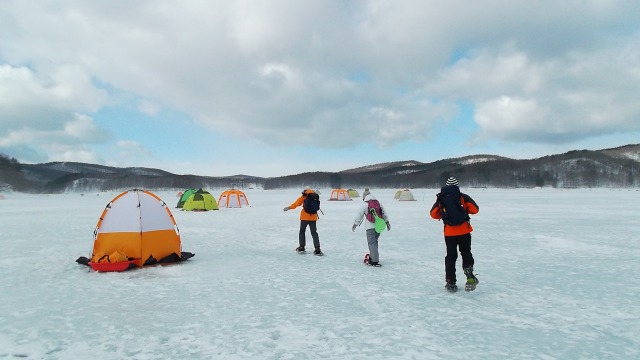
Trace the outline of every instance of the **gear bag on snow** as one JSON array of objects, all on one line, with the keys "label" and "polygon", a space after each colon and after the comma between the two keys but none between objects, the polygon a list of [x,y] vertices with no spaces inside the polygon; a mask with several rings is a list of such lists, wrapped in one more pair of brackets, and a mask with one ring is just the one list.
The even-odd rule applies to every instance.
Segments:
[{"label": "gear bag on snow", "polygon": [[317,214],[320,209],[320,199],[318,194],[316,193],[310,193],[308,194],[307,194],[303,202],[303,207],[304,211],[310,214]]},{"label": "gear bag on snow", "polygon": [[461,201],[461,194],[458,186],[452,185],[441,187],[441,192],[437,195],[441,218],[446,225],[456,226],[470,220],[469,216]]}]

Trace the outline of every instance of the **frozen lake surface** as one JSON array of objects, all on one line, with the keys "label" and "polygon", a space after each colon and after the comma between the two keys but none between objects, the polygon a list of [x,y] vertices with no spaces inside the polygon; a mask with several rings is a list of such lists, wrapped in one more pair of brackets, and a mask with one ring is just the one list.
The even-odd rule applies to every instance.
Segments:
[{"label": "frozen lake surface", "polygon": [[[0,359],[373,359],[640,359],[640,281],[636,280],[640,262],[640,190],[470,189],[462,187],[480,205],[480,213],[472,218],[474,228],[472,248],[480,284],[475,292],[450,294],[444,290],[444,244],[441,224],[427,216],[437,189],[413,189],[416,202],[397,202],[392,189],[372,189],[388,212],[393,229],[380,237],[381,268],[365,267],[361,260],[367,248],[363,227],[353,233],[350,228],[362,198],[349,202],[327,202],[330,189],[321,189],[323,215],[317,225],[325,257],[296,254],[299,208],[285,213],[281,209],[295,201],[300,189],[270,191],[248,190],[249,208],[193,213],[176,210],[177,191],[153,191],[168,203],[181,231],[183,251],[195,252],[195,257],[182,264],[139,269],[121,273],[96,273],[74,261],[91,253],[94,229],[103,208],[118,192],[94,194],[31,195],[6,192],[0,203],[0,239],[4,251],[0,263]],[[222,189],[207,189],[217,198]]]}]

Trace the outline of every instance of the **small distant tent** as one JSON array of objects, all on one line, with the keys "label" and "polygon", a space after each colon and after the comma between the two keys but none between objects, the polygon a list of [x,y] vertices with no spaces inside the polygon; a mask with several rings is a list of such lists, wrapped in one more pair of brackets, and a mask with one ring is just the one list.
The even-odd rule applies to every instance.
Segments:
[{"label": "small distant tent", "polygon": [[350,197],[351,198],[360,197],[360,196],[357,190],[353,189],[348,189],[348,193]]},{"label": "small distant tent", "polygon": [[154,194],[148,191],[135,189],[123,192],[115,197],[105,208],[100,217],[94,231],[94,242],[91,258],[81,257],[75,261],[89,266],[98,271],[121,271],[148,265],[179,262],[188,259],[195,255],[181,251],[181,239],[177,225],[166,203]]},{"label": "small distant tent", "polygon": [[197,191],[196,189],[187,189],[183,192],[179,194],[181,194],[178,202],[176,206],[176,208],[181,208],[183,207],[185,202],[189,199],[189,197]]},{"label": "small distant tent", "polygon": [[220,196],[218,202],[218,206],[224,208],[240,208],[246,206],[250,206],[246,195],[243,191],[235,189],[230,189],[223,192]]},{"label": "small distant tent", "polygon": [[394,199],[398,200],[400,196],[400,194],[402,191],[402,189],[398,189],[398,191],[397,189],[394,195]]},{"label": "small distant tent", "polygon": [[186,211],[199,211],[218,210],[219,208],[217,203],[213,195],[207,191],[202,189],[199,189],[188,198],[183,205],[182,209]]},{"label": "small distant tent", "polygon": [[397,199],[400,201],[416,201],[412,193],[409,189],[402,189],[404,190],[399,190]]},{"label": "small distant tent", "polygon": [[330,196],[329,201],[350,201],[352,200],[350,196],[348,191],[344,189],[333,189]]}]

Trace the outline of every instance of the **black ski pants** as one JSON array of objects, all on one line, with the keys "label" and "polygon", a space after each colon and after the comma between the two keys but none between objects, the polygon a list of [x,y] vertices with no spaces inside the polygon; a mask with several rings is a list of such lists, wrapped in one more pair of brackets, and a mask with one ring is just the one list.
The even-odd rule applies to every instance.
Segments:
[{"label": "black ski pants", "polygon": [[445,236],[445,241],[447,253],[445,259],[445,268],[446,278],[448,282],[455,283],[456,281],[456,263],[458,256],[458,249],[462,258],[462,265],[463,269],[474,265],[474,260],[471,251],[471,233],[467,234],[454,236]]},{"label": "black ski pants", "polygon": [[320,246],[319,237],[317,231],[316,221],[301,220],[299,234],[299,245],[304,248],[306,244],[306,230],[307,226],[309,226],[313,240],[314,248],[319,250]]}]

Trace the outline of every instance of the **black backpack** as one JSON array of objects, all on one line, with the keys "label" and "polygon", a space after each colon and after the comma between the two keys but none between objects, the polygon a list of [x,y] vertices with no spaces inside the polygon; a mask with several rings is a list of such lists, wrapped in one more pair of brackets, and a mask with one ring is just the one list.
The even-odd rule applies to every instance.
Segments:
[{"label": "black backpack", "polygon": [[316,193],[310,193],[308,194],[307,194],[303,202],[303,207],[304,211],[310,214],[317,214],[320,209],[320,198],[318,194]]},{"label": "black backpack", "polygon": [[441,192],[437,195],[441,218],[446,225],[456,226],[464,223],[470,220],[470,218],[461,201],[461,194],[458,186],[452,185],[441,187]]}]

